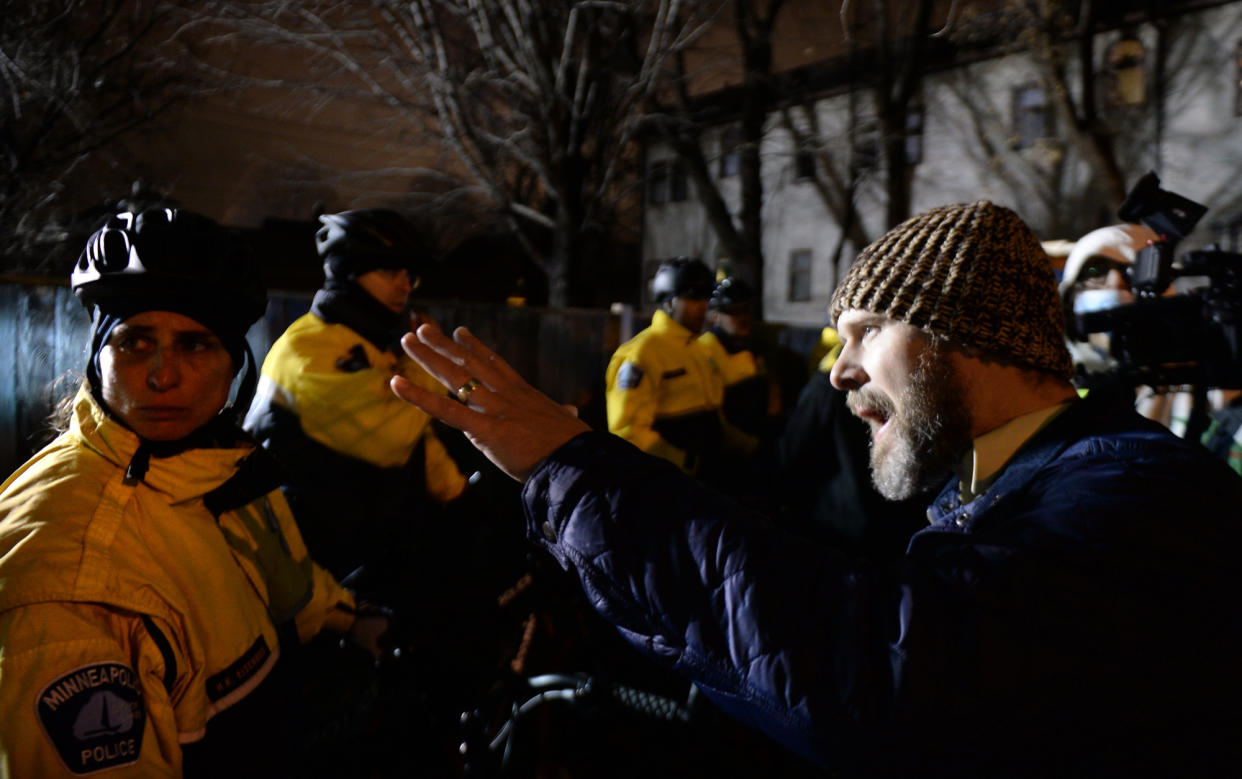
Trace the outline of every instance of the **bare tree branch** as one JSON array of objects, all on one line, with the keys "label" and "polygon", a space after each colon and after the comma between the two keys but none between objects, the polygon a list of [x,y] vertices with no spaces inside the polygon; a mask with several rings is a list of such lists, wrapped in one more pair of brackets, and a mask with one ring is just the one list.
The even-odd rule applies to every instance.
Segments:
[{"label": "bare tree branch", "polygon": [[[303,94],[369,96],[417,123],[426,122],[456,159],[455,169],[443,171],[454,203],[461,204],[467,191],[476,197],[475,208],[487,208],[487,219],[506,222],[520,247],[550,277],[550,302],[562,306],[582,296],[571,285],[574,270],[598,257],[597,245],[616,222],[621,202],[632,197],[639,174],[633,142],[642,122],[645,104],[656,91],[670,53],[693,38],[699,16],[682,14],[683,0],[572,0],[543,4],[526,0],[316,0],[303,3],[257,0],[250,2],[217,2],[194,22],[202,32],[299,50],[298,68],[254,78]],[[207,58],[205,67],[223,67]]]},{"label": "bare tree branch", "polygon": [[152,122],[194,86],[177,73],[175,52],[165,41],[175,3],[170,0],[50,0],[34,3],[17,0],[0,0],[0,165],[4,172],[0,186],[0,218],[7,227],[0,241],[0,268],[40,270],[50,261],[46,251],[60,240],[75,213],[108,197],[140,175],[119,151],[119,141]]}]

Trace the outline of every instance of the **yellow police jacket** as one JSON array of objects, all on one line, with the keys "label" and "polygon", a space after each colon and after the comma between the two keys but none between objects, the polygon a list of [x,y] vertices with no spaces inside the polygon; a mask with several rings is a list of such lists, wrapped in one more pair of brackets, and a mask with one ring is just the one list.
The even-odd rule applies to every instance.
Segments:
[{"label": "yellow police jacket", "polygon": [[748,349],[743,349],[731,355],[714,332],[706,331],[697,338],[696,345],[703,349],[709,361],[717,370],[726,389],[757,375],[759,371],[759,365],[753,352]]},{"label": "yellow police jacket", "polygon": [[843,344],[837,331],[832,326],[825,326],[821,331],[820,338],[810,355],[811,372],[829,373],[843,349]]},{"label": "yellow police jacket", "polygon": [[309,558],[283,495],[277,489],[216,517],[203,498],[232,477],[253,448],[191,449],[172,457],[153,457],[142,480],[127,478],[126,470],[139,446],[139,438],[100,410],[87,391],[78,394],[70,429],[20,468],[0,488],[0,777],[55,777],[106,772],[107,777],[178,777],[182,770],[182,746],[204,739],[212,717],[244,700],[270,672],[280,653],[278,630],[306,641],[322,629],[347,631],[353,620],[354,598]]},{"label": "yellow police jacket", "polygon": [[696,336],[662,310],[656,310],[650,326],[619,347],[613,355],[606,372],[606,405],[609,430],[647,452],[669,460],[691,474],[697,469],[697,459],[687,455],[701,445],[719,444],[720,409],[723,397],[723,381],[704,350],[695,345]]},{"label": "yellow police jacket", "polygon": [[389,387],[390,378],[399,374],[413,382],[440,392],[442,387],[410,359],[379,348],[344,324],[328,323],[310,312],[295,320],[273,345],[264,361],[256,395],[245,426],[254,432],[255,423],[271,406],[293,413],[306,436],[340,454],[380,468],[395,468],[406,464],[421,438],[425,449],[425,475],[428,495],[443,502],[459,496],[467,482],[432,429],[429,415],[396,397]]},{"label": "yellow police jacket", "polygon": [[758,443],[756,435],[762,428],[769,412],[770,392],[766,368],[750,349],[743,349],[731,354],[713,331],[706,331],[696,339],[695,345],[705,353],[709,362],[716,370],[723,387],[722,410],[724,421],[724,444],[731,452],[749,455],[757,449]]}]

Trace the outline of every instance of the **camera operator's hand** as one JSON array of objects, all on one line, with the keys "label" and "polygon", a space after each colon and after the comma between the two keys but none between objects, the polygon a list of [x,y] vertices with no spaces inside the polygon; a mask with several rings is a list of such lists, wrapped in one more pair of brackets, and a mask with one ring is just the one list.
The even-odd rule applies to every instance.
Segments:
[{"label": "camera operator's hand", "polygon": [[572,438],[590,429],[571,408],[560,405],[528,384],[504,361],[464,328],[456,328],[451,340],[434,324],[425,324],[401,339],[405,352],[452,392],[456,399],[421,388],[399,376],[391,380],[392,389],[399,396],[449,425],[464,432],[469,440],[502,470],[514,479],[524,481],[539,462]]}]

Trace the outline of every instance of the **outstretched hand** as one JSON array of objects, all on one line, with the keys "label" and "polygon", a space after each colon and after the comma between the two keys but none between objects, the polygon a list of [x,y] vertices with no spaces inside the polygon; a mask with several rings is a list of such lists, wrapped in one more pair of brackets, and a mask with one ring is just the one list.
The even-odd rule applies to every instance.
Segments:
[{"label": "outstretched hand", "polygon": [[451,340],[434,324],[423,324],[413,333],[405,334],[401,342],[406,353],[458,397],[460,401],[425,389],[397,375],[391,379],[391,388],[398,396],[452,427],[462,431],[476,447],[503,471],[518,481],[524,481],[540,462],[563,444],[590,428],[569,408],[561,405],[532,387],[502,359],[464,328],[456,328]]}]

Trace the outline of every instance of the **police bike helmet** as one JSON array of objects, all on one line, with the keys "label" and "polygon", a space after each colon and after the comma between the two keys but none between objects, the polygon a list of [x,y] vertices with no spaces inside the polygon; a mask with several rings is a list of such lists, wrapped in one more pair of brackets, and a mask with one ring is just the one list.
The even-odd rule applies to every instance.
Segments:
[{"label": "police bike helmet", "polygon": [[320,226],[315,237],[316,249],[324,264],[325,275],[330,279],[348,280],[375,269],[407,269],[413,280],[420,268],[421,238],[411,223],[397,212],[386,209],[361,209],[319,216]]},{"label": "police bike helmet", "polygon": [[197,320],[217,335],[232,357],[236,371],[247,370],[233,402],[223,413],[234,418],[249,404],[257,379],[255,360],[244,336],[248,328],[263,316],[267,305],[266,291],[249,248],[236,234],[203,215],[175,208],[157,207],[116,213],[89,238],[71,273],[71,288],[93,318],[93,333],[87,375],[97,399],[100,386],[99,354],[113,327],[131,316],[149,310],[173,311]]},{"label": "police bike helmet", "polygon": [[740,278],[732,277],[726,277],[716,284],[709,300],[709,309],[729,314],[738,312],[741,308],[750,304],[754,295],[752,287]]},{"label": "police bike helmet", "polygon": [[652,280],[652,293],[655,300],[662,303],[674,297],[683,297],[701,300],[706,300],[711,296],[714,283],[712,273],[702,261],[687,257],[678,257],[661,263]]}]

